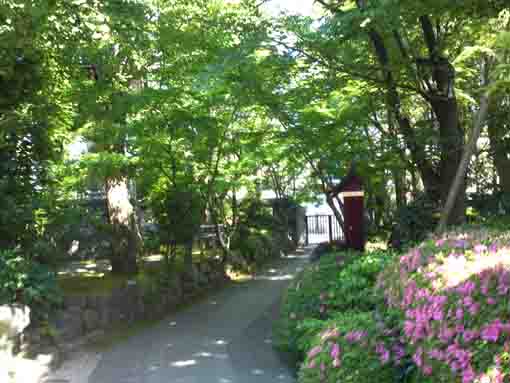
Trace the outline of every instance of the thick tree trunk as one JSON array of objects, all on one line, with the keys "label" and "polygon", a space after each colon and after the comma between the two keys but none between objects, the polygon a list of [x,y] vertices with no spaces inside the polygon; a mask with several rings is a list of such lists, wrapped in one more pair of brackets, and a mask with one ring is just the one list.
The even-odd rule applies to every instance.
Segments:
[{"label": "thick tree trunk", "polygon": [[[440,175],[440,200],[445,204],[454,181],[462,159],[462,153],[464,146],[464,131],[459,127],[458,114],[458,106],[455,98],[450,98],[446,99],[441,99],[432,102],[433,109],[439,124],[441,152]],[[466,195],[466,180],[464,173],[464,178],[459,181],[458,190],[455,202],[448,220],[448,224],[459,224],[465,221]]]},{"label": "thick tree trunk", "polygon": [[465,181],[466,175],[471,158],[475,152],[477,143],[484,123],[486,119],[488,110],[488,95],[484,94],[480,103],[480,108],[475,121],[472,135],[468,144],[465,149],[455,176],[452,181],[451,189],[449,190],[445,205],[443,209],[441,219],[438,226],[438,232],[442,232],[446,229],[447,223],[451,221],[450,217],[454,212],[455,206],[458,201],[458,196],[463,190],[465,193]]},{"label": "thick tree trunk", "polygon": [[141,237],[136,216],[136,212],[130,201],[127,178],[108,178],[105,185],[106,193],[108,218],[112,229],[112,252],[111,256],[112,272],[115,273],[132,274],[138,272],[137,259],[141,246]]},{"label": "thick tree trunk", "polygon": [[392,169],[395,186],[396,207],[399,210],[406,205],[406,189],[405,176],[404,178],[405,173],[400,169]]},{"label": "thick tree trunk", "polygon": [[429,90],[430,96],[430,102],[439,126],[440,152],[440,167],[439,171],[440,185],[440,200],[445,205],[453,185],[457,182],[458,192],[448,220],[448,224],[461,224],[465,219],[466,182],[465,175],[463,179],[454,181],[462,160],[464,144],[464,131],[461,127],[459,121],[458,106],[454,88],[455,80],[455,69],[448,59],[440,55],[440,48],[435,29],[429,16],[420,16],[420,22],[424,38],[429,54],[428,58],[417,62],[425,74],[429,70],[433,84]]},{"label": "thick tree trunk", "polygon": [[509,153],[503,141],[503,138],[510,128],[510,124],[507,116],[501,116],[501,109],[505,110],[501,106],[501,99],[497,97],[491,97],[489,105],[489,111],[488,130],[490,142],[490,146],[493,158],[494,165],[499,179],[499,184],[502,192],[507,195],[510,195],[510,160]]}]

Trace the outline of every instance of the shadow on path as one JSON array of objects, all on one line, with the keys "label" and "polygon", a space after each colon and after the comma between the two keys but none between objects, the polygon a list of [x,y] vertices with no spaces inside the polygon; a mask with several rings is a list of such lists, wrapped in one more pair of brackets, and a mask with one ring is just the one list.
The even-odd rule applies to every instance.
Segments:
[{"label": "shadow on path", "polygon": [[201,302],[178,313],[172,315],[155,326],[117,345],[103,356],[101,361],[89,379],[89,383],[256,383],[294,382],[293,373],[272,348],[272,325],[278,314],[279,302],[284,289],[307,262],[310,248],[300,250],[289,256],[279,260],[249,281],[241,283],[235,283]]}]

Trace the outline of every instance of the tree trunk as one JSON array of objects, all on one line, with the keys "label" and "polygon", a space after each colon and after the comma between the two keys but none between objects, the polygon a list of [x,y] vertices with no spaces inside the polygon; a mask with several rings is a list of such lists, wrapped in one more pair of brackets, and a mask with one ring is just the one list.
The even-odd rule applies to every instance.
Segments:
[{"label": "tree trunk", "polygon": [[123,177],[121,178],[108,178],[105,185],[106,193],[108,218],[112,229],[112,252],[111,257],[112,273],[133,274],[138,272],[137,259],[141,246],[141,237],[136,216],[136,212],[130,201],[127,178]]},{"label": "tree trunk", "polygon": [[501,110],[507,111],[501,106],[501,98],[497,97],[491,97],[489,104],[489,111],[488,130],[490,142],[490,146],[501,190],[506,195],[510,195],[510,160],[506,146],[504,145],[503,138],[510,128],[507,115],[502,115]]},{"label": "tree trunk", "polygon": [[[440,200],[445,204],[454,181],[462,159],[462,150],[464,146],[464,131],[459,127],[458,114],[458,106],[455,98],[435,100],[431,103],[439,124],[441,153],[440,172]],[[463,223],[465,219],[466,189],[466,181],[465,175],[458,186],[458,191],[450,216],[449,214],[448,224],[458,224]]]},{"label": "tree trunk", "polygon": [[455,213],[455,208],[460,193],[465,192],[465,181],[466,175],[471,158],[475,151],[476,147],[482,128],[487,116],[488,108],[488,95],[486,92],[482,97],[480,105],[480,109],[477,115],[473,130],[472,136],[463,154],[455,176],[451,183],[452,187],[449,191],[438,228],[438,232],[443,232],[446,228],[447,224],[451,221],[450,216]]},{"label": "tree trunk", "polygon": [[399,210],[406,205],[406,189],[405,176],[405,172],[400,169],[392,169],[395,186],[396,207],[398,211]]},{"label": "tree trunk", "polygon": [[[489,102],[489,95],[487,90],[482,96],[480,102],[480,109],[476,115],[473,125],[473,131],[469,142],[465,148],[460,160],[458,168],[454,177],[451,181],[451,187],[448,193],[442,213],[441,219],[439,223],[437,231],[442,233],[450,222],[456,223],[452,217],[456,212],[455,210],[459,200],[459,195],[463,192],[465,197],[465,192],[466,176],[471,158],[475,152],[477,143],[488,114]],[[483,86],[489,86],[489,60],[485,59],[482,65],[481,74],[481,82]],[[450,123],[450,127],[454,124],[450,121],[446,121]]]},{"label": "tree trunk", "polygon": [[231,253],[230,242],[230,238],[225,238],[225,233],[221,229],[220,225],[217,219],[215,217],[214,221],[215,231],[216,237],[221,249],[223,256],[221,262],[223,265],[227,262],[230,257]]},{"label": "tree trunk", "polygon": [[[332,197],[334,196],[330,193],[326,195],[326,201],[328,205],[331,209],[343,233],[343,234],[345,238],[345,224],[343,218],[343,205],[339,197],[338,196]],[[335,204],[335,200],[337,202],[338,206]]]},{"label": "tree trunk", "polygon": [[[195,236],[194,225],[190,225],[190,227],[188,227],[189,231],[186,236],[187,238],[185,242],[184,262],[184,266],[186,270],[191,271],[193,264],[193,240]],[[194,201],[193,194],[190,190],[188,196],[188,202],[189,206],[187,214],[194,219]]]},{"label": "tree trunk", "polygon": [[[429,54],[427,59],[422,59],[416,62],[424,73],[431,72],[424,76],[429,76],[433,83],[429,88],[430,104],[433,110],[439,126],[440,164],[439,174],[440,188],[440,201],[445,204],[453,187],[457,188],[456,198],[453,204],[448,220],[448,224],[459,224],[465,221],[466,177],[456,181],[456,177],[463,158],[464,138],[464,131],[459,124],[458,105],[455,93],[455,69],[448,59],[441,55],[436,30],[429,16],[425,15],[419,18],[424,38]],[[459,183],[454,186],[454,182]]]}]

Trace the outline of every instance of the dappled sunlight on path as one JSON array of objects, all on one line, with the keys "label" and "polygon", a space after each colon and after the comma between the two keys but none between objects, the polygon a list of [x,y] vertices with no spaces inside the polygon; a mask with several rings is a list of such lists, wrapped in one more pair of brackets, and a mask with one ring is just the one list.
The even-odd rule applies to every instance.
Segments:
[{"label": "dappled sunlight on path", "polygon": [[272,325],[277,316],[280,298],[286,286],[302,268],[308,259],[309,250],[300,250],[287,257],[282,258],[249,280],[234,283],[205,300],[169,317],[155,326],[131,338],[104,354],[100,363],[89,379],[90,383],[248,383],[294,382],[292,372],[279,358],[272,345]]}]

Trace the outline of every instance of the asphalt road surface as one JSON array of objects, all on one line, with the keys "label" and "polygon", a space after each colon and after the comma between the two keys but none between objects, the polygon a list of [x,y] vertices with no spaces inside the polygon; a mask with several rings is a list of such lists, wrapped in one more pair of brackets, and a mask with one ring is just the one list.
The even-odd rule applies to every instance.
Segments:
[{"label": "asphalt road surface", "polygon": [[291,369],[283,362],[272,346],[272,326],[277,317],[280,300],[285,288],[307,261],[308,250],[299,252],[283,259],[259,274],[252,280],[240,283],[234,283],[195,305],[170,316],[160,323],[118,344],[109,351],[103,354],[98,364],[88,378],[88,383],[278,383],[291,383],[295,382]]}]

